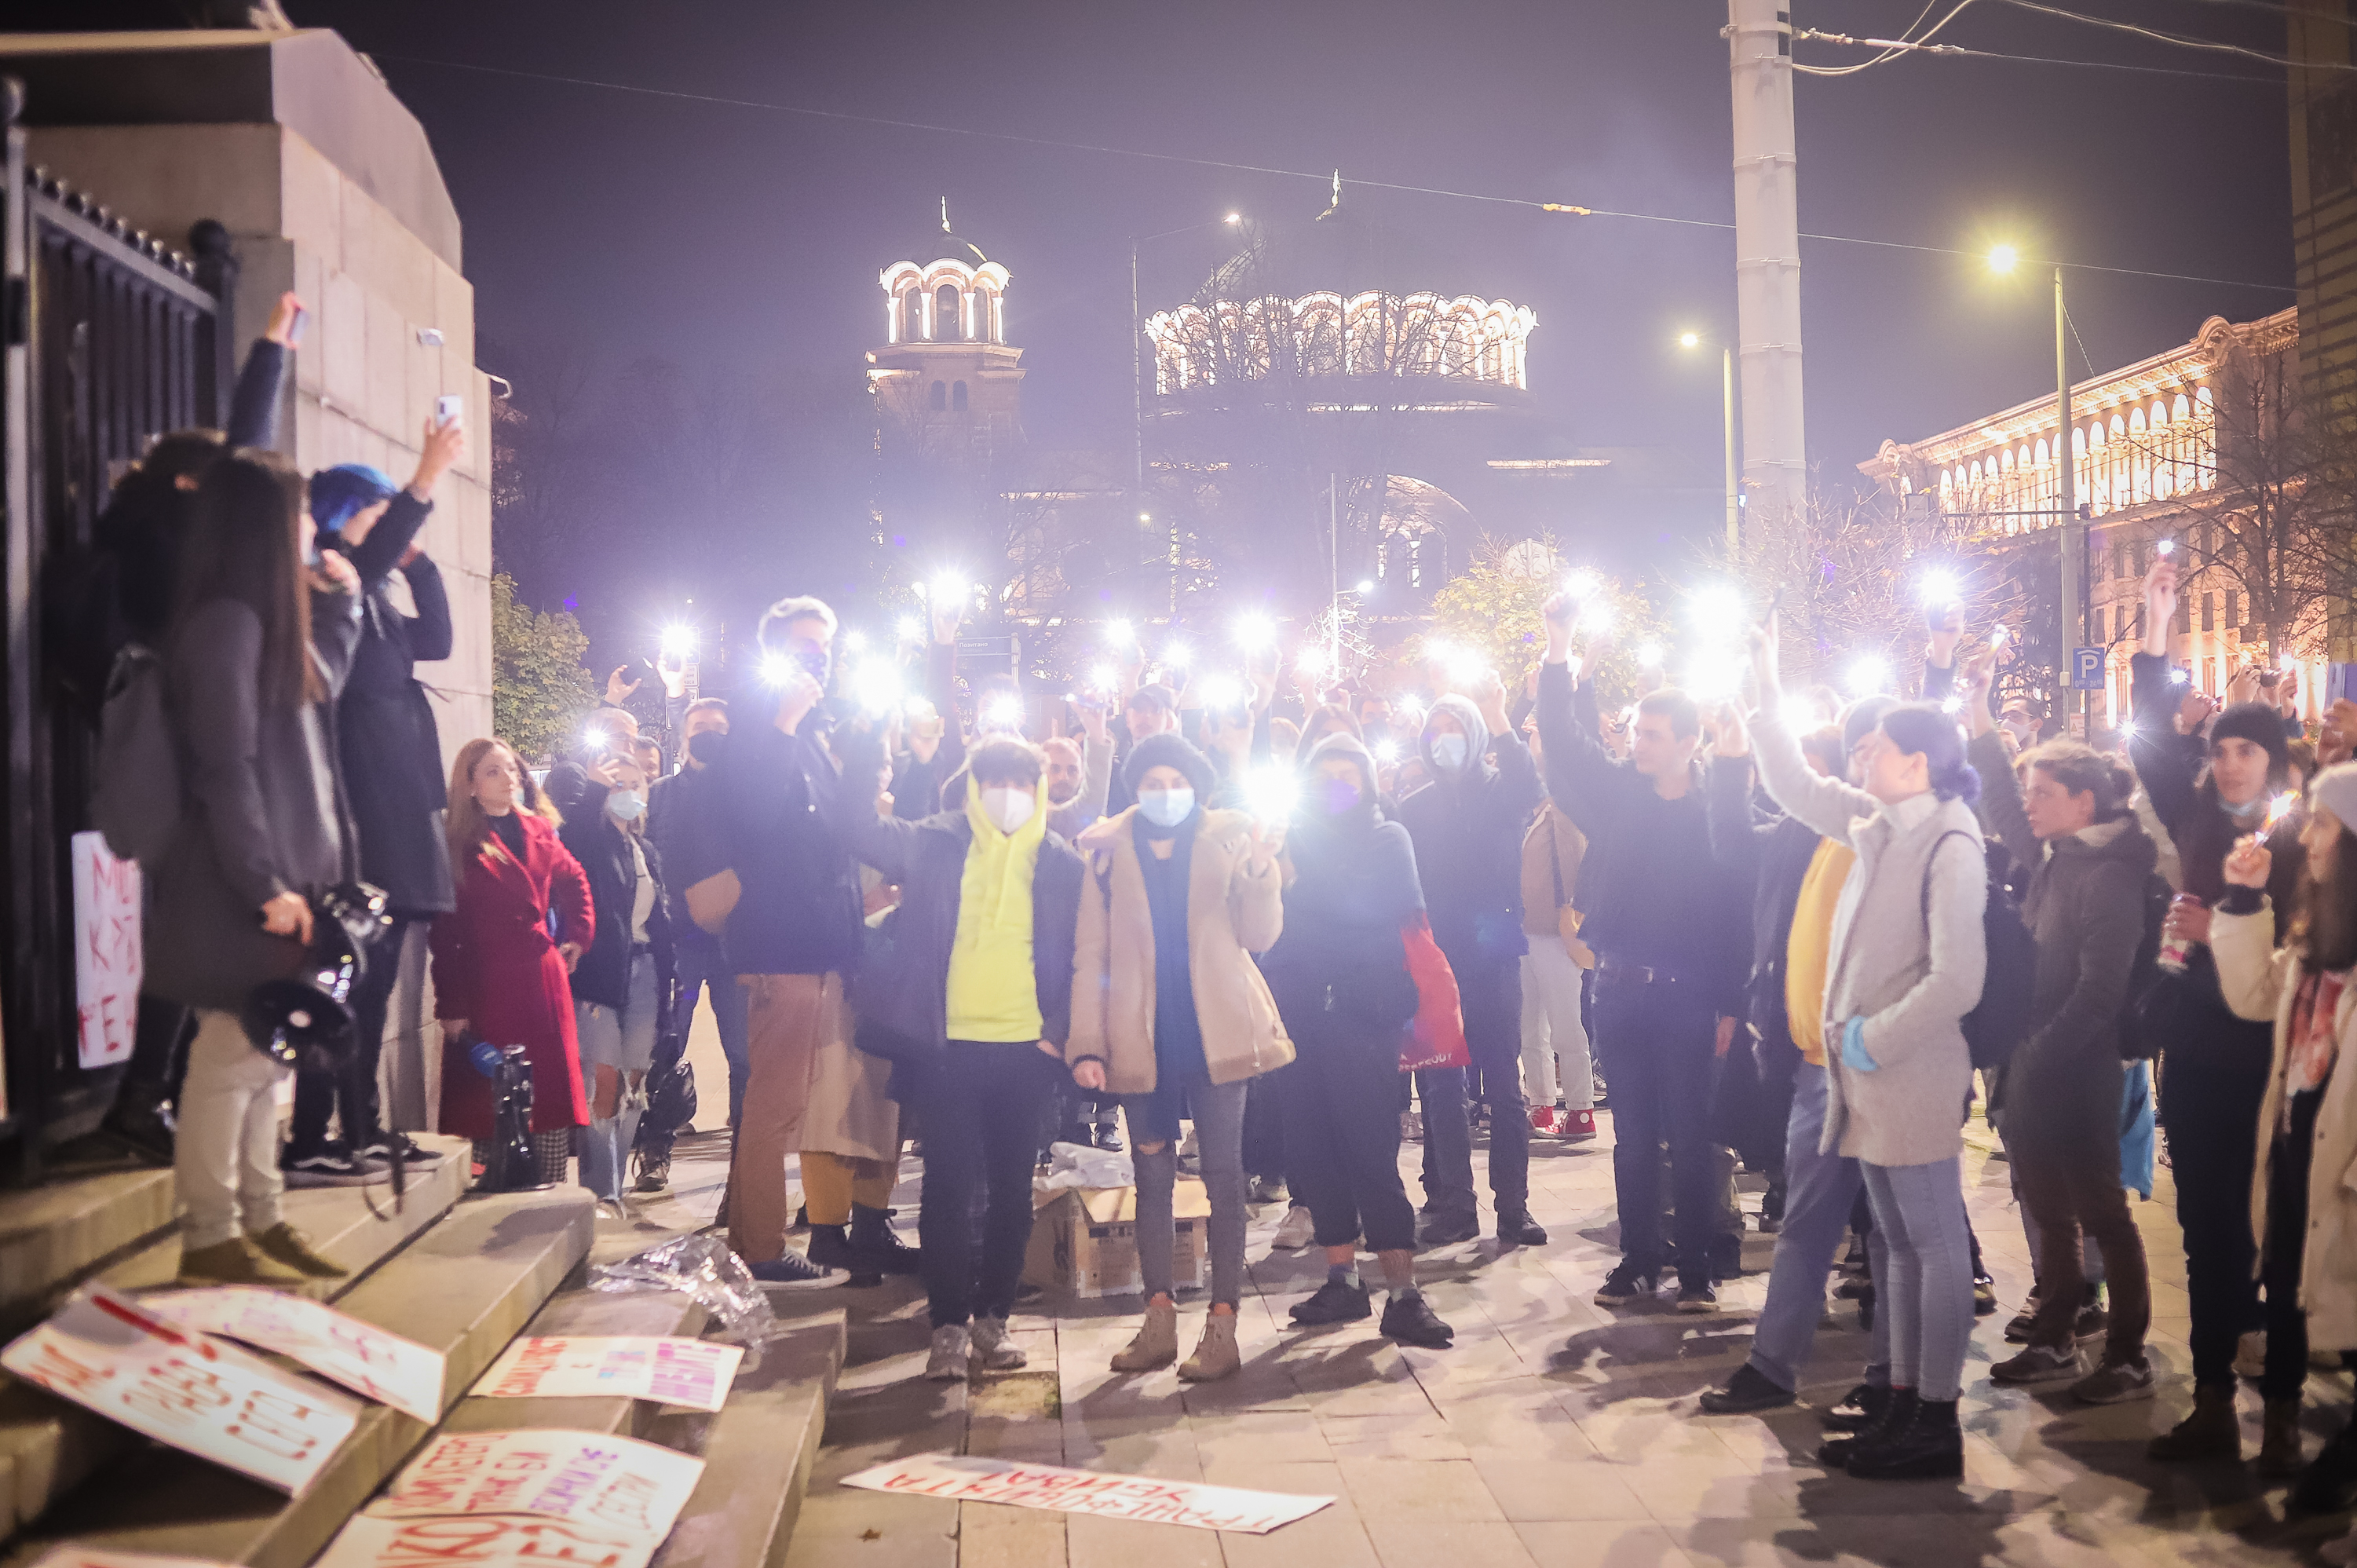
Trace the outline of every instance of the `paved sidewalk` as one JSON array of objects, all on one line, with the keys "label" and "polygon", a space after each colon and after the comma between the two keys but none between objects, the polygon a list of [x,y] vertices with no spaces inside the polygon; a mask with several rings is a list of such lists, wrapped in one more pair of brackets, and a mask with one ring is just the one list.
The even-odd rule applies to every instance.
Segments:
[{"label": "paved sidewalk", "polygon": [[[1589,1300],[1615,1249],[1609,1114],[1594,1144],[1534,1144],[1532,1205],[1552,1244],[1501,1256],[1490,1238],[1421,1258],[1418,1278],[1458,1337],[1448,1352],[1395,1348],[1363,1324],[1310,1332],[1291,1327],[1285,1310],[1323,1278],[1318,1253],[1268,1254],[1277,1208],[1254,1219],[1240,1374],[1220,1384],[1187,1389],[1170,1373],[1118,1377],[1105,1364],[1135,1328],[1135,1303],[1039,1303],[1014,1319],[1029,1369],[949,1389],[920,1380],[928,1327],[912,1282],[827,1298],[852,1307],[851,1354],[787,1568],[1648,1568],[1846,1561],[1905,1568],[2004,1562],[2079,1568],[2135,1564],[2340,1561],[2348,1520],[2286,1525],[2280,1487],[2262,1489],[2245,1467],[2163,1467],[2144,1460],[2143,1443],[2189,1404],[2181,1249],[2168,1187],[2136,1208],[2157,1272],[2153,1352],[2163,1387],[2157,1402],[2087,1410],[2059,1392],[1996,1389],[1986,1373],[2029,1281],[2028,1253],[2005,1174],[1976,1122],[1966,1160],[1971,1213],[2007,1310],[1977,1325],[1965,1391],[1968,1460],[1963,1483],[1864,1483],[1816,1466],[1817,1413],[1854,1382],[1865,1350],[1853,1303],[1835,1303],[1798,1407],[1760,1417],[1698,1418],[1694,1397],[1741,1363],[1773,1238],[1747,1237],[1745,1277],[1723,1287],[1719,1316],[1680,1316],[1663,1301],[1612,1314]],[[838,1477],[890,1456],[957,1451],[1337,1498],[1335,1506],[1264,1538],[852,1491]],[[717,1202],[726,1135],[710,1133],[682,1144],[673,1197],[648,1217],[674,1226]],[[2347,1416],[2349,1377],[2313,1376],[2310,1447]],[[1199,1299],[1181,1302],[1182,1353],[1200,1329]],[[918,1163],[897,1200],[912,1239]],[[2257,1399],[2245,1392],[2246,1447],[2255,1452]],[[1402,1151],[1413,1195],[1419,1149]]]}]

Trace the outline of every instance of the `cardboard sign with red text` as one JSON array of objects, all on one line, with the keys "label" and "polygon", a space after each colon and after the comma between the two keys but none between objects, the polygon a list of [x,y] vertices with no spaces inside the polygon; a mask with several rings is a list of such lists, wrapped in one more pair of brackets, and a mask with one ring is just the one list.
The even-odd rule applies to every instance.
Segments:
[{"label": "cardboard sign with red text", "polygon": [[1271,1493],[970,1456],[934,1455],[890,1462],[845,1477],[843,1485],[877,1491],[909,1493],[965,1502],[984,1502],[1225,1531],[1265,1534],[1330,1505],[1331,1497]]},{"label": "cardboard sign with red text", "polygon": [[48,1551],[36,1561],[31,1568],[227,1568],[215,1560],[197,1559],[131,1552],[89,1549],[70,1541]]},{"label": "cardboard sign with red text", "polygon": [[256,1348],[284,1355],[346,1388],[431,1424],[440,1420],[446,1359],[440,1353],[303,1297],[250,1285],[151,1293],[140,1302],[145,1309],[180,1326],[229,1337]]},{"label": "cardboard sign with red text", "polygon": [[382,1519],[363,1513],[350,1518],[312,1568],[647,1568],[659,1542],[620,1540],[608,1531],[532,1515],[460,1514]]},{"label": "cardboard sign with red text", "polygon": [[79,1065],[86,1069],[127,1060],[132,1049],[144,964],[141,869],[136,863],[114,857],[99,832],[81,832],[71,836]]},{"label": "cardboard sign with red text", "polygon": [[523,1337],[512,1342],[473,1389],[474,1397],[580,1397],[625,1396],[716,1412],[721,1409],[744,1353],[738,1347],[682,1337]]},{"label": "cardboard sign with red text", "polygon": [[659,1545],[688,1499],[705,1466],[701,1458],[633,1439],[563,1429],[479,1433],[438,1434],[364,1511],[384,1519],[457,1514],[526,1514],[558,1520],[598,1532],[606,1539]]},{"label": "cardboard sign with red text", "polygon": [[116,1292],[94,1286],[69,1301],[51,1318],[0,1350],[0,1366],[18,1377],[142,1434],[293,1494],[302,1491],[356,1426],[359,1403],[202,1334],[181,1331]]}]

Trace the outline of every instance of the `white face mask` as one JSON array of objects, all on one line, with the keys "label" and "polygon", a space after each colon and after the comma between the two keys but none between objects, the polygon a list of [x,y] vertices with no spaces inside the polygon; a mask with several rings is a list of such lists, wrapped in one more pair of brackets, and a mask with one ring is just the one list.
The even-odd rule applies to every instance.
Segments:
[{"label": "white face mask", "polygon": [[640,817],[645,809],[645,800],[639,792],[617,789],[608,792],[605,805],[607,813],[619,822],[627,824]]},{"label": "white face mask", "polygon": [[1149,822],[1158,827],[1172,828],[1186,821],[1195,808],[1195,793],[1189,787],[1163,790],[1141,790],[1138,796],[1139,811]]},{"label": "white face mask", "polygon": [[1460,770],[1466,763],[1469,746],[1468,738],[1460,734],[1442,734],[1434,736],[1429,745],[1433,761],[1442,771],[1453,774]]},{"label": "white face mask", "polygon": [[1035,791],[1015,788],[993,787],[981,790],[981,800],[985,814],[1001,832],[1011,835],[1028,822],[1036,811],[1037,802]]}]

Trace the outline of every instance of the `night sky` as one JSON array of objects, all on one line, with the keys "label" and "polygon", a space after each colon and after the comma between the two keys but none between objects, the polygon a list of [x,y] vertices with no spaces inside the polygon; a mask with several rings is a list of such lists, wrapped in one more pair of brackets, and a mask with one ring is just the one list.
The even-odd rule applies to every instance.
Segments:
[{"label": "night sky", "polygon": [[[1007,331],[1027,351],[1027,424],[1041,446],[1119,444],[1127,405],[1127,240],[1243,209],[1264,218],[1318,211],[1330,168],[1352,177],[1726,222],[1731,216],[1727,50],[1712,0],[1531,4],[1265,3],[787,5],[722,0],[647,6],[593,0],[287,0],[299,23],[332,26],[380,61],[431,135],[462,217],[482,328],[496,342],[567,341],[623,364],[646,354],[761,371],[853,365],[882,329],[876,272],[922,235],[945,194],[957,226],[1012,270]],[[2082,274],[2073,317],[2098,371],[2186,340],[2210,314],[2246,319],[2291,303],[2283,73],[2260,62],[2169,48],[1983,0],[1942,37],[1977,48],[2253,77],[2233,81],[1973,59],[1909,59],[1846,79],[1801,79],[1798,115],[1803,231],[1973,251],[2008,237],[2030,255],[2276,285],[2251,289]],[[1677,329],[1733,330],[1732,232],[1658,222],[1543,217],[1523,208],[1347,186],[1345,200],[1424,235],[1457,275],[1537,310],[1530,381],[1545,411],[1577,446],[1678,445],[1714,472],[1719,435],[1716,365],[1671,346]],[[2040,280],[1996,287],[1963,259],[1804,241],[1810,449],[1828,473],[1853,465],[1884,437],[1917,438],[2051,388],[2050,325]],[[427,59],[1307,172],[1306,179],[698,102],[443,69]],[[2074,7],[2280,52],[2283,27],[2263,5],[2208,0],[2073,0]],[[1156,242],[1144,267],[1147,308],[1185,296],[1219,258],[1219,231]],[[1800,0],[1801,23],[1889,37],[1915,16],[1915,0]],[[1863,52],[1804,43],[1802,59],[1842,64]]]}]

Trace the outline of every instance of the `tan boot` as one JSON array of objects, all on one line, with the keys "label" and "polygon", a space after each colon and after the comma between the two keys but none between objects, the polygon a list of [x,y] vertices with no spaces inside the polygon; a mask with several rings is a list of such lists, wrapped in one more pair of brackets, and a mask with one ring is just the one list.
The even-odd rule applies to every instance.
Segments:
[{"label": "tan boot", "polygon": [[1189,1382],[1207,1382],[1225,1378],[1237,1370],[1241,1364],[1236,1334],[1236,1319],[1233,1314],[1214,1312],[1208,1316],[1202,1337],[1191,1357],[1178,1368],[1178,1377]]},{"label": "tan boot", "polygon": [[2262,1446],[2255,1464],[2259,1474],[2271,1478],[2290,1478],[2298,1476],[2304,1467],[2300,1424],[2301,1399],[2295,1397],[2285,1399],[2269,1399],[2265,1402]]},{"label": "tan boot", "polygon": [[267,1230],[249,1233],[248,1240],[269,1259],[308,1277],[325,1279],[348,1277],[350,1271],[325,1257],[312,1247],[308,1238],[284,1219]]},{"label": "tan boot", "polygon": [[1140,1330],[1126,1348],[1111,1358],[1111,1369],[1117,1372],[1142,1372],[1170,1365],[1178,1358],[1175,1305],[1168,1301],[1149,1302]]},{"label": "tan boot", "polygon": [[270,1258],[245,1237],[237,1237],[209,1247],[183,1251],[176,1283],[184,1286],[245,1284],[282,1287],[301,1286],[307,1276]]},{"label": "tan boot", "polygon": [[2234,1404],[2234,1390],[2230,1386],[2196,1389],[2194,1408],[2186,1419],[2169,1432],[2153,1438],[2147,1447],[2147,1457],[2161,1461],[2188,1461],[2220,1459],[2240,1462],[2240,1430]]}]

